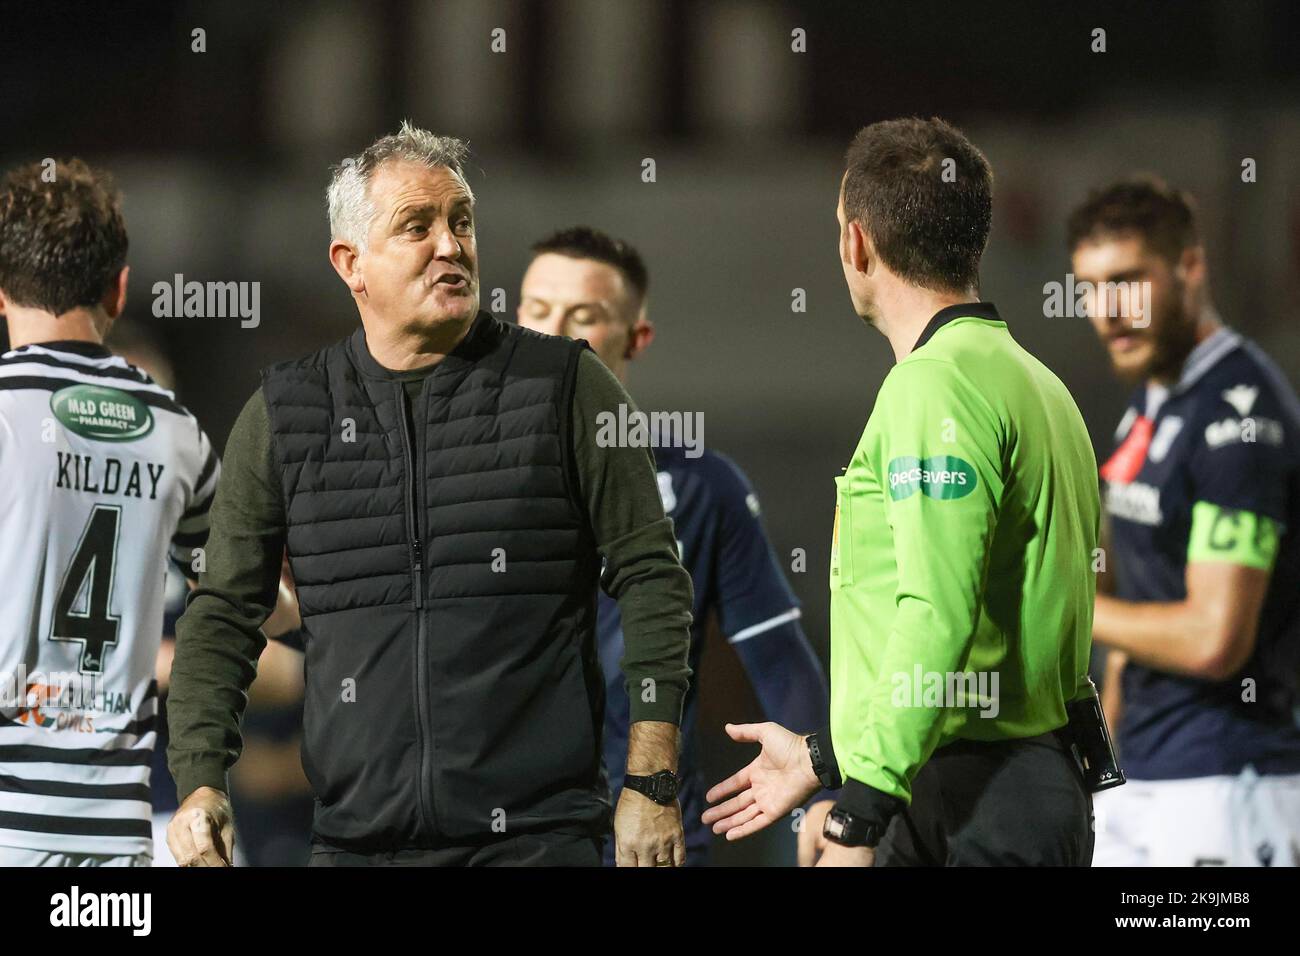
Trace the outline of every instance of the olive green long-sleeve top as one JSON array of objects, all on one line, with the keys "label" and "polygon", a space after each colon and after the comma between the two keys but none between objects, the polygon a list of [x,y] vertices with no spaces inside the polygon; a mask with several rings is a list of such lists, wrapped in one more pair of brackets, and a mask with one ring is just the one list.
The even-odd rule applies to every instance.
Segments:
[{"label": "olive green long-sleeve top", "polygon": [[[206,548],[206,567],[179,623],[167,710],[170,739],[168,758],[181,801],[201,785],[228,791],[226,774],[241,752],[240,722],[266,639],[260,629],[276,602],[286,532],[284,507],[264,396],[260,389],[247,401],[228,439],[220,482],[211,511],[211,532]],[[677,554],[672,522],[663,511],[650,448],[600,446],[596,440],[599,414],[636,406],[616,377],[588,350],[580,355],[573,402],[573,448],[581,494],[605,567],[600,585],[619,603],[625,638],[624,670],[633,719],[678,723],[690,673],[688,662],[692,599],[691,581]],[[400,374],[409,395],[416,394],[436,366]],[[654,700],[643,700],[642,685],[647,677],[655,682]]]}]

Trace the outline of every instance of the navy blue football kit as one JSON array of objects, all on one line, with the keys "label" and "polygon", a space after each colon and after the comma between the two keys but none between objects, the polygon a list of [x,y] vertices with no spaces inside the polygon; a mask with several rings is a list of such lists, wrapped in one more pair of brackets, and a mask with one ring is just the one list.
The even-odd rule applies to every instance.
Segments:
[{"label": "navy blue football kit", "polygon": [[1225,562],[1271,572],[1253,654],[1240,672],[1223,681],[1170,673],[1131,662],[1125,667],[1118,745],[1130,784],[1099,800],[1097,862],[1129,865],[1300,864],[1300,731],[1296,718],[1300,672],[1300,400],[1279,370],[1254,343],[1225,327],[1197,345],[1173,387],[1143,386],[1135,394],[1119,426],[1115,453],[1101,468],[1117,580],[1115,598],[1133,602],[1176,602],[1186,599],[1185,575],[1188,563]]},{"label": "navy blue football kit", "polygon": [[[653,450],[665,512],[673,520],[680,554],[695,588],[689,664],[697,674],[712,612],[720,630],[737,651],[767,718],[797,732],[810,732],[826,722],[828,695],[824,671],[798,623],[800,609],[763,530],[757,498],[743,473],[727,457],[705,450],[699,458],[688,458],[683,448],[666,447]],[[623,651],[623,636],[617,603],[601,592],[598,611],[597,640],[606,688],[603,757],[615,805],[621,790],[627,752],[629,702],[619,664]],[[685,701],[681,726],[680,799],[689,866],[705,863],[712,833],[700,820],[707,788],[700,776],[695,728],[698,709],[697,685],[694,679]],[[614,862],[612,839],[604,848],[607,866]]]}]

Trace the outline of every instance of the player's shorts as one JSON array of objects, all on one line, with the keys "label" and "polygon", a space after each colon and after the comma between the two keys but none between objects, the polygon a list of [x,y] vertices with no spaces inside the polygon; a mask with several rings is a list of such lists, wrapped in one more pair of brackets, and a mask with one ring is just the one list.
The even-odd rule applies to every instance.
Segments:
[{"label": "player's shorts", "polygon": [[89,854],[73,854],[33,849],[0,846],[0,867],[151,867],[151,857],[148,853],[120,856]]},{"label": "player's shorts", "polygon": [[1096,840],[1093,866],[1300,866],[1300,775],[1261,776],[1248,766],[1240,775],[1153,781],[1131,780],[1118,788],[1095,795]]}]

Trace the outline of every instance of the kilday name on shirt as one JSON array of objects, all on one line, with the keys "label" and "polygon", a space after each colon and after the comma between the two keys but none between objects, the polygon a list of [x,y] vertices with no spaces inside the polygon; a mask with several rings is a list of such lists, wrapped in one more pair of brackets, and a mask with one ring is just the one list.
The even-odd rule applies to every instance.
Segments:
[{"label": "kilday name on shirt", "polygon": [[110,456],[100,461],[91,456],[59,451],[56,488],[70,491],[144,498],[144,478],[148,479],[148,500],[156,500],[159,484],[165,470],[165,464],[146,462],[143,473],[139,460],[128,465],[116,458]]}]

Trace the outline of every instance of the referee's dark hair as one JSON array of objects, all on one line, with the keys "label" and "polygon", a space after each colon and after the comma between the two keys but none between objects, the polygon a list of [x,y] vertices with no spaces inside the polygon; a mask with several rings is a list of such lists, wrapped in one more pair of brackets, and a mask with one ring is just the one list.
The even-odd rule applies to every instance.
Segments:
[{"label": "referee's dark hair", "polygon": [[0,182],[0,290],[17,305],[38,308],[58,316],[78,307],[98,305],[126,263],[128,239],[121,207],[121,197],[109,175],[76,159],[55,162],[33,162],[10,170]]},{"label": "referee's dark hair", "polygon": [[589,226],[581,225],[559,230],[531,246],[534,257],[548,253],[557,254],[580,259],[587,259],[607,264],[617,269],[634,292],[634,305],[637,309],[644,300],[648,289],[648,272],[638,251],[628,242],[618,239]]},{"label": "referee's dark hair", "polygon": [[1139,175],[1120,180],[1092,191],[1086,200],[1071,213],[1067,221],[1068,252],[1073,253],[1082,243],[1108,237],[1136,235],[1169,263],[1178,263],[1184,250],[1201,244],[1195,204],[1190,195],[1172,187],[1159,177],[1151,175]]},{"label": "referee's dark hair", "polygon": [[917,286],[939,292],[978,292],[980,261],[988,239],[992,218],[992,169],[982,153],[958,130],[940,118],[906,118],[879,122],[866,127],[855,136],[847,151],[843,206],[848,220],[857,222],[870,237],[883,263],[901,278]]}]

